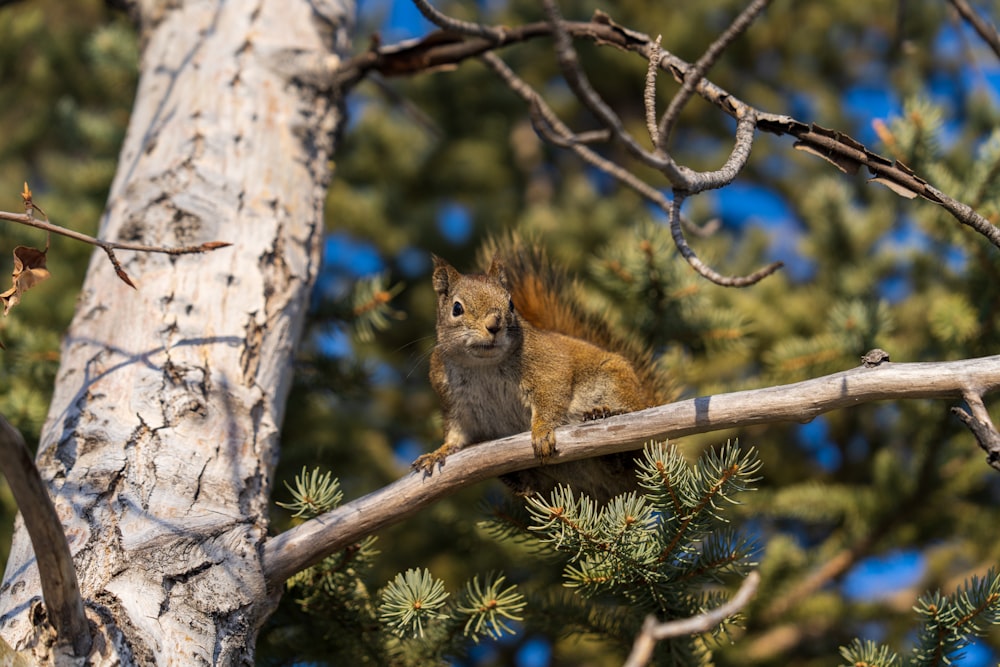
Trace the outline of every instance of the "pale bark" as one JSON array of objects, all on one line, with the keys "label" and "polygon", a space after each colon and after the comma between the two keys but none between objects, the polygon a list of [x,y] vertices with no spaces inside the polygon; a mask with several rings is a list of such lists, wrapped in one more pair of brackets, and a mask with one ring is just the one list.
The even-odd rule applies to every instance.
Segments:
[{"label": "pale bark", "polygon": [[[73,552],[88,617],[96,629],[92,664],[227,664],[252,662],[256,629],[272,608],[261,566],[269,490],[291,370],[290,363],[318,265],[324,201],[338,111],[326,83],[348,32],[351,3],[263,0],[247,3],[141,2],[133,8],[139,18],[143,46],[139,89],[99,236],[169,246],[228,240],[234,246],[206,254],[181,257],[120,253],[122,263],[139,288],[133,291],[116,277],[103,252],[93,257],[72,325],[66,334],[60,370],[38,457]],[[31,648],[36,634],[29,611],[40,599],[38,575],[28,537],[18,529],[0,594],[0,634],[17,649]]]}]

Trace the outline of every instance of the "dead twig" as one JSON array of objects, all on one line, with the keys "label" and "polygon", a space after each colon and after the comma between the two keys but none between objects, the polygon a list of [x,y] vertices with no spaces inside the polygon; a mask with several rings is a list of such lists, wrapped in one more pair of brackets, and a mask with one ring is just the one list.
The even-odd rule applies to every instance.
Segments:
[{"label": "dead twig", "polygon": [[660,121],[658,134],[659,140],[657,147],[666,152],[668,142],[681,111],[695,92],[697,85],[728,46],[748,28],[770,2],[770,0],[754,0],[708,48],[702,56],[685,74],[681,89],[672,99]]},{"label": "dead twig", "polygon": [[[43,210],[33,201],[32,194],[26,182],[21,195],[25,205],[25,214],[20,214],[0,211],[0,219],[9,221],[43,230],[50,234],[56,234],[99,247],[107,254],[118,277],[125,283],[134,288],[134,284],[126,273],[115,255],[113,250],[123,250],[174,255],[194,254],[207,252],[232,245],[229,242],[211,241],[196,245],[174,247],[162,246],[154,246],[136,243],[109,241],[100,239],[57,225],[46,220],[38,220],[34,214],[36,210],[45,215]],[[46,241],[46,251],[49,245]]]},{"label": "dead twig", "polygon": [[707,632],[746,607],[755,594],[760,582],[760,574],[753,570],[744,580],[737,592],[728,602],[714,609],[692,617],[659,623],[653,615],[647,616],[640,633],[635,639],[632,650],[624,663],[624,667],[642,667],[648,664],[657,642],[666,639],[693,635]]},{"label": "dead twig", "polygon": [[951,411],[970,429],[980,446],[987,454],[986,461],[995,470],[1000,471],[1000,435],[993,423],[980,395],[973,392],[968,392],[963,396],[972,414],[959,407],[954,407]]},{"label": "dead twig", "polygon": [[[681,85],[690,80],[696,94],[738,120],[750,111],[756,116],[755,129],[777,135],[789,135],[797,139],[795,147],[822,157],[846,173],[856,173],[860,167],[865,166],[872,176],[871,181],[885,185],[901,196],[909,198],[919,196],[945,209],[959,222],[972,228],[1000,249],[1000,230],[969,206],[952,198],[933,187],[902,163],[880,156],[846,134],[801,121],[786,115],[769,113],[752,107],[707,79],[694,77],[694,65],[662,49],[656,57],[660,69],[669,72]],[[437,31],[419,39],[373,49],[347,61],[333,77],[337,85],[351,87],[372,70],[387,76],[411,75],[458,63],[469,58],[478,57],[508,45],[553,35],[557,28],[547,21],[505,28],[490,35],[494,38],[475,37],[450,30]],[[648,61],[654,55],[655,41],[645,34],[617,24],[606,14],[598,11],[589,22],[564,21],[557,26],[572,38],[585,39],[637,54]]]},{"label": "dead twig", "polygon": [[[679,205],[675,206],[678,190],[674,191],[674,200],[668,199],[663,193],[620,165],[605,158],[585,144],[571,129],[567,127],[535,90],[523,80],[494,53],[488,52],[482,55],[483,62],[497,73],[509,88],[524,99],[529,108],[529,116],[536,131],[546,140],[554,145],[570,149],[586,162],[615,178],[661,208],[672,219],[671,228],[674,241],[680,253],[695,271],[710,281],[727,286],[747,286],[755,283],[779,269],[783,264],[773,263],[747,276],[739,277],[723,276],[701,261],[695,252],[687,243],[682,232]],[[753,131],[752,118],[746,118],[738,130],[737,146],[746,150],[735,151],[723,170],[735,170],[749,157],[749,144]]]},{"label": "dead twig", "polygon": [[972,8],[966,0],[949,0],[949,2],[963,19],[973,27],[973,28],[993,51],[1000,58],[1000,37],[995,27],[980,17]]},{"label": "dead twig", "polygon": [[30,537],[38,569],[47,618],[55,630],[58,645],[69,648],[76,657],[89,654],[92,639],[79,588],[72,556],[57,513],[20,432],[0,416],[0,467],[12,491]]}]

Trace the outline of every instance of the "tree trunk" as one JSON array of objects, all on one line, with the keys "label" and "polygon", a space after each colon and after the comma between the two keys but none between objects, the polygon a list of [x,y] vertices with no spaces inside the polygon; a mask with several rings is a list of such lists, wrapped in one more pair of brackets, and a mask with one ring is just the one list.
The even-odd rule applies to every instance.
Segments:
[{"label": "tree trunk", "polygon": [[[262,0],[250,4],[146,0],[134,4],[142,39],[141,76],[134,109],[99,234],[104,238],[173,246],[225,240],[234,246],[199,255],[120,254],[123,267],[139,287],[135,290],[120,281],[106,255],[95,252],[64,347],[56,388],[37,457],[70,541],[86,609],[95,635],[93,664],[251,664],[257,628],[275,604],[262,577],[261,555],[267,527],[267,504],[294,350],[318,266],[325,195],[339,109],[326,83],[348,36],[352,3]],[[48,659],[37,571],[29,540],[19,522],[0,596],[0,634],[15,647]]]}]

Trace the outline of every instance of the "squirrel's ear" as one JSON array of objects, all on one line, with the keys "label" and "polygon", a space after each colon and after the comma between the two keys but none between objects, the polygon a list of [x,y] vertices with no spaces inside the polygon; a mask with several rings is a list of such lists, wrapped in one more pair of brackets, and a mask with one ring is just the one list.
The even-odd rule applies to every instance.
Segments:
[{"label": "squirrel's ear", "polygon": [[432,254],[434,268],[432,276],[432,284],[436,293],[443,296],[449,292],[449,285],[455,281],[459,274],[454,268],[443,259],[437,256]]},{"label": "squirrel's ear", "polygon": [[499,255],[495,255],[487,273],[488,277],[497,280],[504,288],[509,290],[509,283],[506,268]]}]

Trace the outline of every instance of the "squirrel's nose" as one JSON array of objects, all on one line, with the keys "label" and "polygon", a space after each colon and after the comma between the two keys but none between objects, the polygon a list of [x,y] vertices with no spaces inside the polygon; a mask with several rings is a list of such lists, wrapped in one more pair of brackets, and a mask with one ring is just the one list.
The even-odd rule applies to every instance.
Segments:
[{"label": "squirrel's nose", "polygon": [[501,317],[496,313],[492,313],[486,318],[485,327],[492,335],[498,333],[502,327]]}]

